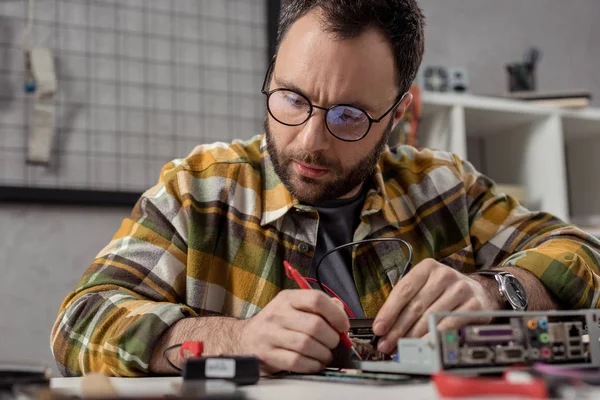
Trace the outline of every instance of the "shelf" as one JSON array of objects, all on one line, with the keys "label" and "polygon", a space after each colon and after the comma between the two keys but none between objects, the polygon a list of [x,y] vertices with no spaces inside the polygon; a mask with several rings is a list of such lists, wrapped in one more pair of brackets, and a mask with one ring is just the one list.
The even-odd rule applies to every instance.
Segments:
[{"label": "shelf", "polygon": [[466,135],[470,137],[482,137],[490,135],[495,135],[510,134],[516,130],[520,130],[526,127],[540,122],[550,117],[551,114],[532,114],[512,111],[471,108],[465,108]]},{"label": "shelf", "polygon": [[600,110],[583,110],[579,111],[568,111],[562,113],[562,120],[564,133],[566,141],[571,141],[581,139],[587,139],[596,137],[600,139]]},{"label": "shelf", "polygon": [[537,123],[556,114],[556,109],[540,106],[524,101],[511,99],[476,96],[468,94],[453,94],[424,92],[422,98],[425,118],[431,113],[457,106],[464,108],[464,115],[466,131],[466,135],[470,137],[478,137],[511,132],[524,126]]},{"label": "shelf", "polygon": [[573,132],[593,132],[593,124],[600,120],[600,113],[565,113],[560,109],[536,104],[521,100],[459,94],[423,92],[422,97],[423,107],[422,128],[419,132],[419,142],[421,146],[439,148],[450,151],[471,162],[475,168],[498,183],[524,185],[527,195],[527,200],[540,205],[540,209],[551,213],[562,219],[567,219],[569,214],[569,201],[564,143],[563,124]]},{"label": "shelf", "polygon": [[449,107],[457,105],[461,106],[467,109],[472,109],[505,112],[516,114],[531,114],[543,116],[548,116],[553,114],[556,109],[537,105],[526,101],[497,97],[478,96],[469,94],[441,93],[423,92],[421,98],[424,105],[428,105],[445,106]]}]

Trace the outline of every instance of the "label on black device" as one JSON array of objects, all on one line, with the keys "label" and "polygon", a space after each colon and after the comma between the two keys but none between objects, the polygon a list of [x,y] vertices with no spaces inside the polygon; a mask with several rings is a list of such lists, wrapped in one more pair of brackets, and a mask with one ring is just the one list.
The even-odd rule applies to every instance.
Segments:
[{"label": "label on black device", "polygon": [[235,377],[236,369],[236,363],[234,359],[220,358],[212,358],[206,359],[205,366],[205,377],[210,378],[231,378]]}]

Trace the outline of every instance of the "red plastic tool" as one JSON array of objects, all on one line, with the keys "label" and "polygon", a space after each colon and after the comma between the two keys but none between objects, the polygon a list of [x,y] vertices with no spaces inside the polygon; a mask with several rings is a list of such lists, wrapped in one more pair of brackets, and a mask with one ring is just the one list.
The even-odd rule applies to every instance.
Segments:
[{"label": "red plastic tool", "polygon": [[526,382],[512,382],[508,379],[506,374],[501,378],[474,377],[462,376],[455,374],[440,372],[431,377],[439,393],[442,397],[455,398],[484,396],[510,396],[522,398],[528,398],[545,399],[549,398],[549,393],[545,382],[539,378],[532,378]]},{"label": "red plastic tool", "polygon": [[[286,261],[283,262],[288,278],[295,280],[301,289],[312,289],[310,285],[302,275]],[[354,348],[353,344],[349,337],[347,333],[340,332],[340,339],[344,345],[348,348],[352,349],[355,354],[360,358],[360,357]]]},{"label": "red plastic tool", "polygon": [[193,341],[187,341],[183,342],[179,350],[180,356],[183,359],[194,358],[201,357],[203,353],[203,342],[199,341],[191,342]]}]

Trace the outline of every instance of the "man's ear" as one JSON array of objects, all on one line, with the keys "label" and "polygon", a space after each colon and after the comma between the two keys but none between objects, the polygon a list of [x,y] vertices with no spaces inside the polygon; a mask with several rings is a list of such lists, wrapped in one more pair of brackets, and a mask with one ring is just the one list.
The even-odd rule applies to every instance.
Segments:
[{"label": "man's ear", "polygon": [[396,109],[393,116],[394,120],[393,125],[393,129],[395,129],[397,125],[402,119],[406,111],[410,105],[413,99],[413,97],[412,93],[408,92],[407,92],[402,100]]}]

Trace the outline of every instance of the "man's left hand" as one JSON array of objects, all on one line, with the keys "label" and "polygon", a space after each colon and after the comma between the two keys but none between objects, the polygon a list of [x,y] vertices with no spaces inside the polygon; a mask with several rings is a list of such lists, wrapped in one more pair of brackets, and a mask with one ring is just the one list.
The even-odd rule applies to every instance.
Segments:
[{"label": "man's left hand", "polygon": [[[423,337],[428,331],[428,317],[430,313],[451,311],[462,312],[500,310],[501,306],[497,293],[486,288],[478,281],[432,259],[426,259],[415,266],[394,288],[377,315],[373,325],[374,333],[381,337],[378,346],[378,350],[389,354],[395,350],[397,341],[400,337]],[[438,324],[438,329],[442,330],[458,329],[470,322],[489,323],[492,318],[480,318],[476,320],[456,317],[442,319]]]}]

